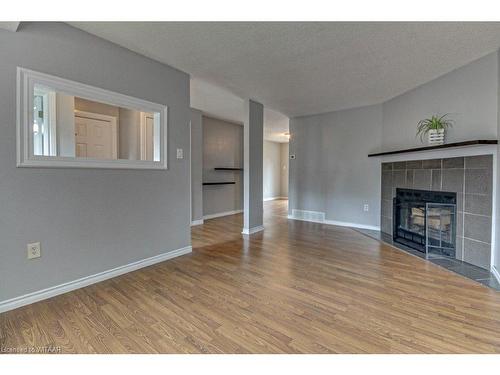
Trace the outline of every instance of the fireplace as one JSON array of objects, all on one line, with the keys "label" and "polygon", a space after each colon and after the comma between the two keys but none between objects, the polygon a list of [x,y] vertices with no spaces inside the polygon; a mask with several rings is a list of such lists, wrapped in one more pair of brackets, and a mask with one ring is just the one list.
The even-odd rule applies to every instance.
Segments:
[{"label": "fireplace", "polygon": [[393,239],[394,241],[428,254],[442,255],[451,257],[455,257],[456,220],[456,206],[457,200],[456,193],[450,192],[405,189],[397,188],[395,197],[393,203]]}]

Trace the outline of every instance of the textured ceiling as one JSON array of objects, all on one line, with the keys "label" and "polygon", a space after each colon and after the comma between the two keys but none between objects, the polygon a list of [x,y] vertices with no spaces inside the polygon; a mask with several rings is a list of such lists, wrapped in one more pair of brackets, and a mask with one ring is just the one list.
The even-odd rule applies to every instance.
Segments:
[{"label": "textured ceiling", "polygon": [[[245,117],[244,100],[241,98],[222,88],[199,79],[191,79],[190,85],[191,101],[191,107],[198,109],[210,116],[240,123],[244,123]],[[286,143],[290,140],[283,134],[289,131],[289,119],[284,115],[268,108],[264,106],[264,140]]]},{"label": "textured ceiling", "polygon": [[290,116],[312,114],[382,102],[495,50],[500,46],[500,23],[376,23],[372,22],[290,23],[198,23],[143,22],[135,23],[92,22],[70,24],[137,52],[182,70],[198,78],[225,88],[238,96],[258,100],[268,107]]}]

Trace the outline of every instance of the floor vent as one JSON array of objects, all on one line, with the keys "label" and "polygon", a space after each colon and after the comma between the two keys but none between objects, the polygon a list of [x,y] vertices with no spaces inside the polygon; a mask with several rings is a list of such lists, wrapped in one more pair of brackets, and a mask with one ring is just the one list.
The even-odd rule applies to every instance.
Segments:
[{"label": "floor vent", "polygon": [[325,213],[323,212],[312,211],[293,209],[292,211],[292,215],[294,219],[309,221],[320,222],[324,222],[325,220]]}]

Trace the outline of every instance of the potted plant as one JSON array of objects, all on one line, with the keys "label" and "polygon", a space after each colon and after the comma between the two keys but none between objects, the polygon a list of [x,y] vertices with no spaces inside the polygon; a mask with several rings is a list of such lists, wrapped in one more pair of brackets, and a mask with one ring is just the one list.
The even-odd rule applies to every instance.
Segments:
[{"label": "potted plant", "polygon": [[429,118],[419,121],[417,128],[417,136],[419,136],[422,142],[425,135],[429,136],[428,137],[428,143],[431,145],[437,145],[444,144],[445,130],[453,125],[453,121],[446,118],[449,114],[445,114],[441,116],[434,115]]}]

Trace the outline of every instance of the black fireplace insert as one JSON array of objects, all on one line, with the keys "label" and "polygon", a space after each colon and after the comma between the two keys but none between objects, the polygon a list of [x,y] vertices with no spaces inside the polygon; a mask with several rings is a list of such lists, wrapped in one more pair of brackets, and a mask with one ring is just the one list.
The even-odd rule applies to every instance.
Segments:
[{"label": "black fireplace insert", "polygon": [[397,242],[425,253],[455,257],[456,217],[456,193],[448,192],[407,189],[402,189],[398,188],[393,203],[393,240]]}]

